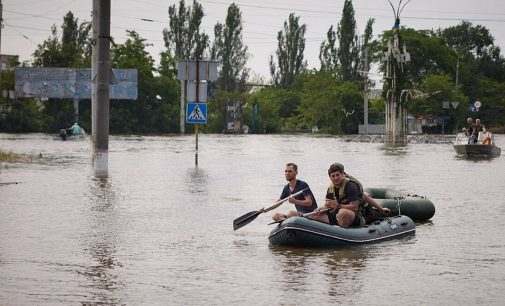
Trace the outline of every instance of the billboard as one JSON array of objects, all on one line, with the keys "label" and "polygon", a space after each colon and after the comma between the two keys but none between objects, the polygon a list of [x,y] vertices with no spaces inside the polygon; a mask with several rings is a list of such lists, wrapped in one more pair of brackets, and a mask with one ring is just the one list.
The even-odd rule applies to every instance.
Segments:
[{"label": "billboard", "polygon": [[[68,99],[91,99],[91,92],[92,80],[91,69],[87,68],[80,69],[70,68],[15,68],[15,89],[17,98],[29,98],[34,97],[45,98]],[[131,100],[136,100],[138,95],[137,84],[137,69],[112,69],[110,92],[110,99]]]}]

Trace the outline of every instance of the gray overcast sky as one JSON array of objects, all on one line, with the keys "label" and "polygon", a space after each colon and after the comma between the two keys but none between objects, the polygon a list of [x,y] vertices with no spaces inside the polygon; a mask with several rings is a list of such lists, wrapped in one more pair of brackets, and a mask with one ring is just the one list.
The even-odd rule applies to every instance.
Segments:
[{"label": "gray overcast sky", "polygon": [[[250,58],[247,65],[257,74],[269,78],[268,58],[276,49],[276,34],[282,27],[290,12],[295,12],[307,26],[305,55],[310,67],[319,67],[319,47],[329,27],[338,23],[344,0],[279,0],[275,1],[261,0],[242,0],[236,2],[242,10],[244,25],[244,41],[249,48]],[[70,10],[81,20],[90,20],[92,0],[4,0],[4,28],[2,32],[2,53],[20,55],[21,60],[29,60],[37,45],[49,36],[51,24],[61,25],[63,15]],[[463,19],[486,26],[495,38],[495,43],[505,51],[505,0],[411,0],[402,14],[402,25],[419,29],[435,29],[457,24]],[[157,61],[163,48],[162,29],[168,26],[168,6],[179,1],[139,0],[112,0],[112,19],[111,32],[117,43],[125,41],[125,30],[134,29],[152,45],[147,49]],[[392,27],[394,21],[391,8],[386,0],[353,0],[359,32],[363,31],[367,18],[375,17],[374,36]],[[219,21],[224,22],[227,8],[232,1],[220,0],[202,1],[205,15],[202,29],[212,37],[214,24]],[[141,17],[156,20],[152,22],[141,21]]]}]

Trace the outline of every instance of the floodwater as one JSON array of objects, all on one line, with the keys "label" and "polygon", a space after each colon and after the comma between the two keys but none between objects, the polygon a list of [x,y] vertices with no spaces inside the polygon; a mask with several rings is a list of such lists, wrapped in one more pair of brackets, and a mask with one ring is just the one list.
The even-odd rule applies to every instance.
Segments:
[{"label": "floodwater", "polygon": [[[0,149],[43,156],[28,164],[2,164],[0,172],[0,305],[321,305],[339,304],[354,305],[502,305],[505,298],[505,203],[505,157],[486,160],[468,160],[457,157],[450,144],[411,144],[404,148],[386,150],[382,144],[344,142],[340,138],[305,135],[200,135],[199,168],[194,167],[194,136],[149,137],[137,136],[114,136],[110,138],[109,179],[95,180],[90,163],[91,149],[89,141],[59,141],[49,135],[35,134],[14,135],[0,134]],[[272,247],[268,241],[270,215],[264,214],[238,231],[232,229],[232,220],[247,212],[269,206],[278,198],[284,183],[284,163],[294,162],[299,165],[299,178],[308,181],[321,205],[328,182],[327,166],[334,161],[342,162],[350,174],[359,178],[366,187],[391,187],[406,192],[425,195],[436,204],[436,213],[431,222],[418,224],[415,236],[375,244],[341,249],[301,249]],[[495,141],[505,149],[505,136],[499,134]],[[276,211],[288,210],[290,204],[286,203]]]}]

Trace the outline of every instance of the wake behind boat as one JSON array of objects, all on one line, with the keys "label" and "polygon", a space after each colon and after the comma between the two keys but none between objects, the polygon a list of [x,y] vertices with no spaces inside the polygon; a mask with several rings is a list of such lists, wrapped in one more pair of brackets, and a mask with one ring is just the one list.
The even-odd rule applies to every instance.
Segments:
[{"label": "wake behind boat", "polygon": [[455,151],[459,155],[466,157],[497,157],[501,155],[501,149],[495,145],[494,140],[494,135],[489,132],[480,132],[478,137],[477,142],[473,143],[470,137],[462,133],[458,133],[455,141],[453,145]]}]

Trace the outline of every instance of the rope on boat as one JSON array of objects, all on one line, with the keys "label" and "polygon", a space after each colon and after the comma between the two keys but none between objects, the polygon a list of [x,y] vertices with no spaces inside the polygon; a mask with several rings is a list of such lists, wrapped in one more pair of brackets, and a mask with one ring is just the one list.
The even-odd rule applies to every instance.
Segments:
[{"label": "rope on boat", "polygon": [[401,199],[403,198],[399,197],[395,197],[394,199],[398,200],[397,201],[398,216],[399,215],[401,215]]},{"label": "rope on boat", "polygon": [[407,197],[411,197],[418,198],[427,199],[427,197],[425,196],[414,194],[406,194]]}]

